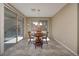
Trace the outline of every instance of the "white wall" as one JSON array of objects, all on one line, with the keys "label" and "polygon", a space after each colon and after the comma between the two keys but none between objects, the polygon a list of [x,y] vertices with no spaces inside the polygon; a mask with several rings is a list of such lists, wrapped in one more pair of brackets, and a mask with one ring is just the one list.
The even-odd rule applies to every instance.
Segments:
[{"label": "white wall", "polygon": [[4,53],[4,5],[0,3],[0,54]]},{"label": "white wall", "polygon": [[77,16],[78,20],[77,21],[77,38],[78,40],[77,39],[78,44],[77,47],[78,47],[77,51],[79,56],[79,5],[78,3],[77,14],[78,12]]},{"label": "white wall", "polygon": [[54,39],[61,43],[67,48],[73,52],[75,54],[77,54],[77,4],[69,4],[67,5],[60,11],[52,18],[52,35]]}]

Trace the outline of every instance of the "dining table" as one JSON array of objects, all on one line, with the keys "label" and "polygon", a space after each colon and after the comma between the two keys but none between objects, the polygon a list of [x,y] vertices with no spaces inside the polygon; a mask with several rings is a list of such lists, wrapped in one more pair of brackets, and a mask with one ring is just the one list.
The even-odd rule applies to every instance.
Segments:
[{"label": "dining table", "polygon": [[42,48],[43,43],[42,39],[43,33],[39,31],[35,33],[36,40],[35,41],[35,49],[38,45],[39,46]]}]

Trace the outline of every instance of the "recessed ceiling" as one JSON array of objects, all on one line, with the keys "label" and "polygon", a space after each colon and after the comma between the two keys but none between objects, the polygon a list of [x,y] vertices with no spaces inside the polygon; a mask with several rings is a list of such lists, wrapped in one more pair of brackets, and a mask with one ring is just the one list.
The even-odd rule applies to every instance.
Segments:
[{"label": "recessed ceiling", "polygon": [[61,9],[67,4],[65,3],[13,3],[11,4],[25,15],[28,17],[52,17],[53,16]]}]

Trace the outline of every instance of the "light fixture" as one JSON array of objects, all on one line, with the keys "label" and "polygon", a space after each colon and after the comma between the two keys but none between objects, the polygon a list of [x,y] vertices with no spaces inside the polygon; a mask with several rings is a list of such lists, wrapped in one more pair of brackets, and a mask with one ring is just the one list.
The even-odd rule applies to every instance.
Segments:
[{"label": "light fixture", "polygon": [[36,11],[36,9],[34,8],[31,9],[32,11]]},{"label": "light fixture", "polygon": [[33,22],[34,25],[38,25],[38,22]]},{"label": "light fixture", "polygon": [[42,26],[42,23],[41,22],[38,24]]},{"label": "light fixture", "polygon": [[40,12],[40,9],[36,10],[39,12]]}]

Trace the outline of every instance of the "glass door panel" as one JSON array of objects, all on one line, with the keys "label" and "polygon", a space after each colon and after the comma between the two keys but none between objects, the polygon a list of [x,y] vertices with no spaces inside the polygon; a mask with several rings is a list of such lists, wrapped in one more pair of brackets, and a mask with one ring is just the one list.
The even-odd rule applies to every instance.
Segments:
[{"label": "glass door panel", "polygon": [[18,41],[22,40],[23,38],[24,26],[24,18],[21,16],[19,16],[18,19]]},{"label": "glass door panel", "polygon": [[48,31],[48,23],[47,25],[48,21],[49,20],[41,20],[39,21],[41,26],[42,26],[42,30],[44,31]]},{"label": "glass door panel", "polygon": [[16,25],[17,27],[16,22],[16,14],[5,7],[4,10],[4,35],[5,41],[4,39],[5,46],[5,50],[10,47],[16,43],[16,38],[17,36],[16,27],[17,29]]}]

